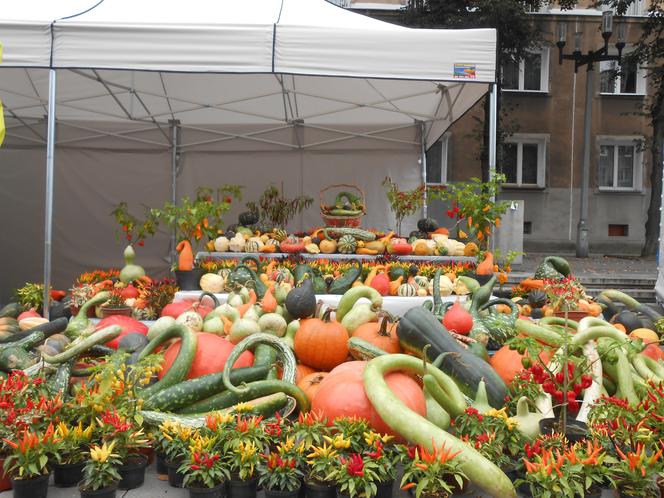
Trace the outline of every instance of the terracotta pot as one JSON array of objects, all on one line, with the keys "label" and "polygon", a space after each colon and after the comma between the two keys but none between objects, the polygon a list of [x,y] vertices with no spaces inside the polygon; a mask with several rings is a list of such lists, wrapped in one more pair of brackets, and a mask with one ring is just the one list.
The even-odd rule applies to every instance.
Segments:
[{"label": "terracotta pot", "polygon": [[4,465],[5,459],[0,457],[0,491],[3,491],[12,489],[11,479],[4,471]]},{"label": "terracotta pot", "polygon": [[132,312],[132,308],[127,306],[123,307],[113,308],[109,307],[105,307],[101,306],[100,309],[101,318],[105,318],[109,316],[118,315],[127,316],[131,316]]},{"label": "terracotta pot", "polygon": [[[567,318],[570,320],[578,321],[590,315],[587,312],[583,311],[568,311],[567,314]],[[565,318],[565,312],[563,311],[556,311],[555,313],[554,311],[554,316],[562,318]]]}]

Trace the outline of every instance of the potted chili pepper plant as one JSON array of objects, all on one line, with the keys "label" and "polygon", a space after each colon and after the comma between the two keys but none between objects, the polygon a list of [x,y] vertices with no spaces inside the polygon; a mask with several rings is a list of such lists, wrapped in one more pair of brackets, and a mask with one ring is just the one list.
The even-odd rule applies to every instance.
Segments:
[{"label": "potted chili pepper plant", "polygon": [[446,498],[465,487],[467,478],[461,469],[459,461],[455,459],[459,452],[454,452],[443,445],[439,448],[434,448],[430,451],[420,446],[409,449],[407,453],[408,458],[404,461],[404,472],[401,482],[401,488],[405,490],[414,490],[415,498]]},{"label": "potted chili pepper plant", "polygon": [[340,457],[332,472],[337,484],[337,498],[371,498],[376,496],[378,491],[377,484],[379,477],[377,473],[378,465],[374,460],[368,457],[364,457],[357,453],[352,453],[347,457]]},{"label": "potted chili pepper plant", "polygon": [[184,482],[184,486],[188,488],[190,498],[221,498],[224,496],[226,483],[230,477],[230,473],[228,467],[228,463],[218,454],[205,451],[191,451],[189,455],[189,459],[182,464],[179,471],[185,474]]},{"label": "potted chili pepper plant", "polygon": [[303,474],[298,465],[298,457],[280,454],[283,452],[271,452],[267,454],[261,454],[262,460],[258,467],[260,472],[258,484],[264,488],[266,498],[296,498],[301,488],[301,478]]},{"label": "potted chili pepper plant", "polygon": [[90,448],[90,457],[85,466],[83,473],[83,479],[79,485],[79,489],[81,498],[115,498],[120,476],[118,472],[118,468],[121,463],[119,455],[113,452],[116,443],[113,441],[108,444],[105,442],[101,446],[95,445]]},{"label": "potted chili pepper plant", "polygon": [[305,472],[304,483],[307,498],[334,498],[336,494],[334,477],[330,473],[330,469],[337,463],[339,456],[339,451],[325,441],[321,445],[313,444],[309,447],[306,461],[307,467]]},{"label": "potted chili pepper plant", "polygon": [[84,429],[83,422],[79,421],[78,425],[74,426],[61,421],[56,428],[56,436],[59,441],[55,443],[56,447],[54,454],[56,460],[53,464],[54,478],[54,484],[59,487],[72,487],[77,485],[81,481],[93,433],[94,425],[90,424]]},{"label": "potted chili pepper plant", "polygon": [[228,485],[229,494],[230,498],[256,498],[257,484],[258,478],[256,474],[256,469],[260,460],[259,449],[257,445],[254,441],[249,439],[245,440],[241,440],[232,446],[229,459],[231,475]]}]

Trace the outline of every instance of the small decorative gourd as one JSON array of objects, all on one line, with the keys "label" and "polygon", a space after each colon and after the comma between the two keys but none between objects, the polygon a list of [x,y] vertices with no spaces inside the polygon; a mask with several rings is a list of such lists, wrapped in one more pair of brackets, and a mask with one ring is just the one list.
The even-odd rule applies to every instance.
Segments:
[{"label": "small decorative gourd", "polygon": [[337,245],[339,253],[346,254],[353,254],[357,249],[357,242],[355,238],[350,235],[343,235],[339,240]]},{"label": "small decorative gourd", "polygon": [[286,230],[282,229],[277,229],[272,232],[272,237],[278,241],[280,242],[284,240],[288,237]]},{"label": "small decorative gourd", "polygon": [[228,252],[229,250],[229,246],[230,242],[228,238],[223,236],[220,236],[215,239],[214,243],[214,247],[215,251],[220,252]]},{"label": "small decorative gourd", "polygon": [[403,297],[412,297],[417,295],[417,289],[414,285],[407,283],[405,283],[400,285],[397,291],[397,295]]},{"label": "small decorative gourd", "polygon": [[245,247],[245,251],[251,253],[256,253],[260,251],[264,244],[263,243],[258,237],[253,237],[246,241]]},{"label": "small decorative gourd", "polygon": [[120,281],[124,283],[130,283],[144,276],[146,271],[141,266],[134,264],[135,252],[132,246],[128,244],[123,254],[125,262],[125,265],[120,273]]}]

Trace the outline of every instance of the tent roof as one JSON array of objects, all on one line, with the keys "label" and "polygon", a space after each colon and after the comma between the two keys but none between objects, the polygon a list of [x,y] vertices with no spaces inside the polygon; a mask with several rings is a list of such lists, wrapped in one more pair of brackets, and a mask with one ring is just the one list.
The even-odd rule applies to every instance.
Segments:
[{"label": "tent roof", "polygon": [[[424,121],[427,145],[431,145],[450,125],[482,96],[495,78],[496,30],[418,30],[401,27],[356,14],[321,0],[198,0],[190,3],[177,0],[70,0],[61,3],[50,0],[23,0],[4,7],[0,21],[0,41],[4,46],[4,59],[0,69],[0,96],[9,110],[8,125],[17,118],[21,126],[43,118],[47,92],[47,68],[65,69],[58,72],[57,115],[58,121],[141,121],[162,125],[175,118],[185,125],[256,125],[265,127],[302,125],[361,133],[371,129],[391,130]],[[294,141],[287,146],[307,146]]]}]

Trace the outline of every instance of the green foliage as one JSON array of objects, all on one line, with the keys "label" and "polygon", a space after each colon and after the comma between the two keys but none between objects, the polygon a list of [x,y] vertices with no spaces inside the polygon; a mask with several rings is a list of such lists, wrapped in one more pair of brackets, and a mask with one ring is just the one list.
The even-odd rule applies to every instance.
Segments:
[{"label": "green foliage", "polygon": [[290,199],[283,195],[283,182],[280,189],[273,185],[268,186],[259,198],[257,202],[248,202],[246,205],[248,209],[258,213],[261,220],[270,222],[274,227],[285,227],[292,218],[306,209],[313,203],[313,198],[303,195]]},{"label": "green foliage", "polygon": [[398,234],[402,235],[401,230],[403,221],[406,217],[415,213],[422,207],[424,196],[424,186],[420,186],[414,189],[402,191],[397,184],[392,181],[390,177],[386,177],[381,184],[386,188],[387,198],[396,220]]},{"label": "green foliage", "polygon": [[32,308],[41,308],[43,304],[44,284],[42,283],[27,283],[22,287],[15,290],[14,295],[17,302],[22,305],[25,310]]}]

